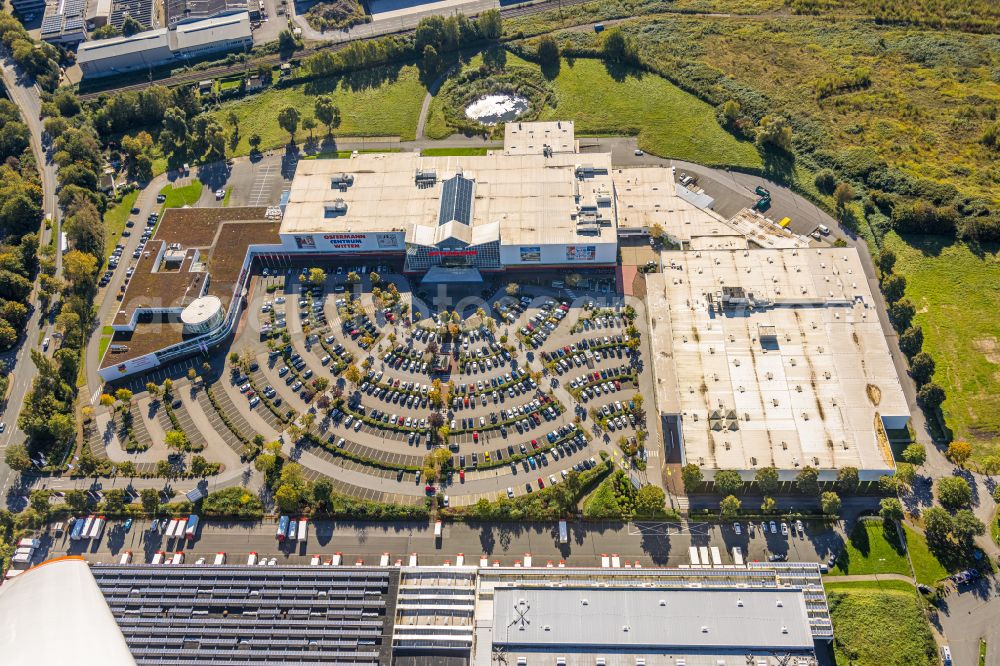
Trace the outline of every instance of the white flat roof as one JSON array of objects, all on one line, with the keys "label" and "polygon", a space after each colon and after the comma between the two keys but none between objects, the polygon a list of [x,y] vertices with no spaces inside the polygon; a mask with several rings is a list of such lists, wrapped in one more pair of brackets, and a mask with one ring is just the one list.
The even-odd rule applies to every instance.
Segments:
[{"label": "white flat roof", "polygon": [[527,588],[496,588],[493,603],[494,644],[506,644],[516,651],[517,646],[556,648],[572,651],[648,649],[655,650],[779,649],[792,650],[811,650],[814,643],[802,590],[747,589],[681,589],[605,588],[589,587],[565,589]]},{"label": "white flat roof", "polygon": [[[429,245],[441,238],[439,214],[443,182],[459,173],[475,182],[469,241],[476,243],[498,237],[507,245],[594,242],[617,242],[610,154],[557,154],[547,158],[541,155],[505,155],[429,157],[410,152],[362,154],[343,160],[302,160],[298,164],[281,227],[281,234],[405,231],[408,241]],[[590,233],[578,229],[579,205],[593,204],[610,224]],[[331,177],[341,173],[353,175],[354,181],[344,190],[332,188]],[[418,186],[415,180],[417,171],[434,171],[437,177],[431,186]],[[347,206],[344,213],[325,218],[325,210],[339,199]],[[576,177],[577,166],[588,165],[596,170],[585,177]]]},{"label": "white flat roof", "polygon": [[[665,273],[646,276],[658,402],[660,411],[681,414],[685,459],[707,469],[751,470],[771,465],[784,470],[795,470],[808,465],[829,470],[853,465],[861,470],[890,471],[893,467],[890,450],[878,440],[876,418],[907,419],[909,412],[875,308],[870,287],[855,248],[684,251],[663,253]],[[716,308],[724,288],[741,288],[752,306]]]},{"label": "white flat roof", "polygon": [[510,155],[542,154],[545,146],[549,147],[553,153],[574,153],[578,151],[573,121],[538,121],[534,122],[509,122],[505,126],[504,153]]}]

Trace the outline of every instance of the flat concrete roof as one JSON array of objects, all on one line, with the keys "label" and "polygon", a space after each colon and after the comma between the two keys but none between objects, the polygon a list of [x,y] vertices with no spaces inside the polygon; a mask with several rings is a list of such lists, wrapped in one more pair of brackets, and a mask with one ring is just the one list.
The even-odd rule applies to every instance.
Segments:
[{"label": "flat concrete roof", "polygon": [[695,250],[662,253],[664,273],[647,275],[647,307],[650,319],[658,410],[681,415],[685,461],[703,466],[709,479],[716,469],[732,469],[748,472],[771,464],[791,475],[806,465],[829,471],[850,465],[877,475],[894,469],[890,449],[879,437],[878,418],[904,424],[910,413],[875,308],[872,292],[855,248],[770,250]]},{"label": "flat concrete roof", "polygon": [[[470,240],[474,242],[499,237],[504,244],[519,245],[617,241],[610,154],[506,155],[427,157],[412,152],[396,153],[361,154],[342,160],[302,160],[298,164],[281,227],[281,234],[326,233],[406,232],[406,241],[429,245],[441,236],[438,223],[443,182],[458,173],[475,181]],[[578,229],[579,206],[594,205],[610,223],[594,232]],[[344,173],[353,176],[353,183],[343,190],[331,186],[333,176]],[[436,177],[432,185],[417,186],[416,172],[434,171]],[[327,209],[341,199],[347,210],[327,218]],[[584,177],[577,177],[576,168],[586,164],[596,169]]]},{"label": "flat concrete roof", "polygon": [[547,647],[583,651],[605,648],[615,650],[657,649],[702,650],[766,648],[780,650],[809,650],[814,646],[803,594],[797,590],[739,589],[690,589],[602,588],[592,587],[561,589],[527,588],[499,588],[494,591],[494,645]]},{"label": "flat concrete roof", "polygon": [[573,121],[537,121],[535,122],[510,122],[505,125],[504,153],[508,155],[517,155],[542,154],[545,147],[550,148],[553,153],[578,153],[578,147],[575,137],[575,127]]}]

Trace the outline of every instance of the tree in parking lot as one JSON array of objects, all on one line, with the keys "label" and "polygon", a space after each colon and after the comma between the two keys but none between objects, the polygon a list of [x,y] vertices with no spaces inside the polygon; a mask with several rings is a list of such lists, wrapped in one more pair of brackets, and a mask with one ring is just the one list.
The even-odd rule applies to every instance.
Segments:
[{"label": "tree in parking lot", "polygon": [[520,285],[512,282],[508,283],[505,289],[505,293],[509,296],[513,297],[517,296],[520,292]]},{"label": "tree in parking lot", "polygon": [[174,479],[177,475],[177,470],[171,462],[167,460],[159,460],[156,464],[156,474],[157,476],[169,479]]},{"label": "tree in parking lot", "polygon": [[159,387],[156,383],[152,382],[147,382],[145,386],[147,392],[151,397],[155,398],[159,396],[160,391]]},{"label": "tree in parking lot", "polygon": [[361,377],[361,373],[355,364],[350,364],[344,371],[344,378],[353,385],[357,385],[360,381]]},{"label": "tree in parking lot", "polygon": [[190,469],[191,473],[196,477],[205,477],[209,469],[209,463],[202,455],[194,455],[191,460]]},{"label": "tree in parking lot", "polygon": [[662,488],[653,484],[648,484],[639,489],[636,496],[636,514],[642,516],[656,516],[663,512],[665,504],[665,494]]},{"label": "tree in parking lot", "polygon": [[760,508],[763,513],[771,513],[777,509],[777,502],[773,497],[769,496],[765,496],[763,500]]},{"label": "tree in parking lot", "polygon": [[187,451],[189,444],[187,437],[183,431],[177,430],[171,430],[166,433],[164,442],[167,447],[179,451]]},{"label": "tree in parking lot", "polygon": [[704,478],[703,474],[699,466],[693,463],[689,463],[682,468],[681,474],[685,492],[692,493],[700,489]]},{"label": "tree in parking lot", "polygon": [[441,427],[444,423],[444,418],[439,411],[432,411],[428,417],[428,422],[429,426],[436,429]]},{"label": "tree in parking lot", "polygon": [[369,274],[369,278],[373,286],[374,285],[379,285],[382,281],[382,279],[378,272],[373,271]]},{"label": "tree in parking lot", "polygon": [[743,489],[743,482],[738,472],[731,470],[721,470],[715,474],[714,483],[716,491],[722,495],[733,495]]},{"label": "tree in parking lot", "polygon": [[819,493],[818,476],[818,471],[814,468],[810,466],[805,466],[799,473],[796,478],[796,483],[800,492],[809,495],[815,495]]},{"label": "tree in parking lot", "polygon": [[849,466],[839,469],[837,477],[837,486],[840,491],[847,494],[852,494],[856,492],[860,484],[859,473],[858,469],[854,467]]},{"label": "tree in parking lot", "polygon": [[117,470],[118,475],[127,478],[132,478],[136,476],[137,472],[135,464],[129,460],[118,463]]},{"label": "tree in parking lot", "polygon": [[777,469],[773,466],[759,468],[755,474],[755,481],[761,493],[765,495],[770,495],[777,491],[779,487],[779,477]]},{"label": "tree in parking lot", "polygon": [[351,271],[347,273],[346,279],[349,284],[356,284],[360,283],[361,279],[360,275],[356,271]]},{"label": "tree in parking lot", "polygon": [[115,392],[115,396],[116,400],[122,404],[123,408],[127,408],[128,405],[130,405],[133,395],[132,391],[124,388],[120,388]]},{"label": "tree in parking lot", "polygon": [[322,268],[314,267],[309,270],[308,275],[308,282],[313,285],[320,286],[325,284],[327,278],[327,274]]},{"label": "tree in parking lot", "polygon": [[821,511],[826,515],[835,515],[839,513],[842,505],[841,499],[837,493],[830,491],[821,493],[820,501]]},{"label": "tree in parking lot", "polygon": [[731,518],[737,515],[741,507],[741,501],[733,495],[727,495],[720,503],[720,515],[724,518]]}]

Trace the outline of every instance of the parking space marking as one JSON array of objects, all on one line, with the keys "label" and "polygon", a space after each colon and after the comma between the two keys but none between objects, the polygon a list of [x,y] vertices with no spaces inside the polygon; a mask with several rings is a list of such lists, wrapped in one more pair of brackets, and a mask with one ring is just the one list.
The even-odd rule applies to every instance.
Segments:
[{"label": "parking space marking", "polygon": [[255,176],[250,193],[250,199],[253,201],[252,206],[260,206],[269,199],[274,184],[271,179],[272,173],[275,169],[274,164],[268,163],[261,167]]}]

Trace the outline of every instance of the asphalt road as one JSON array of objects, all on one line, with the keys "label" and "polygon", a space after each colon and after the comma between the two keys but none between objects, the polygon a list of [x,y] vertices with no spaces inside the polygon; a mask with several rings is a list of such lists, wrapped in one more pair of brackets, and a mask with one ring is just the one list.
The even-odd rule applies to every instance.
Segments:
[{"label": "asphalt road", "polygon": [[419,564],[438,565],[448,561],[455,563],[457,554],[464,553],[466,564],[477,564],[481,555],[508,566],[530,554],[533,566],[545,566],[547,559],[573,566],[600,566],[602,555],[618,554],[622,561],[638,562],[643,566],[674,566],[690,563],[689,546],[718,546],[724,564],[733,564],[731,548],[740,545],[747,560],[766,560],[771,553],[781,553],[793,561],[825,562],[843,543],[843,528],[829,529],[822,525],[806,525],[807,537],[783,537],[780,533],[763,535],[758,528],[750,538],[744,522],[738,537],[731,526],[705,523],[570,523],[570,544],[558,544],[556,523],[500,523],[483,526],[461,523],[445,524],[441,540],[436,540],[431,524],[410,522],[370,523],[312,521],[307,543],[280,544],[275,537],[275,522],[271,520],[260,523],[203,524],[194,543],[184,543],[149,531],[149,521],[137,521],[127,533],[120,522],[109,526],[99,543],[73,542],[65,534],[59,537],[43,536],[39,559],[78,553],[93,562],[114,562],[123,550],[132,550],[135,562],[149,562],[156,551],[174,552],[184,550],[187,563],[225,551],[231,564],[244,562],[251,551],[262,557],[276,557],[281,564],[305,564],[313,554],[326,558],[340,552],[347,564],[363,559],[366,564],[377,564],[381,554],[388,552],[392,561],[417,553]]},{"label": "asphalt road", "polygon": [[993,666],[1000,664],[1000,615],[1000,581],[994,576],[978,579],[974,584],[948,588],[950,593],[937,604],[938,612],[931,618],[938,629],[943,629],[952,652],[953,662],[959,666],[978,664],[980,640],[985,640],[988,648],[986,664]]},{"label": "asphalt road", "polygon": [[[30,317],[25,326],[23,339],[14,352],[3,357],[13,375],[8,399],[0,413],[0,420],[6,423],[5,431],[0,436],[0,497],[7,497],[9,488],[18,481],[18,476],[3,461],[3,456],[8,446],[23,442],[26,436],[15,424],[26,393],[30,388],[37,371],[30,358],[30,350],[39,345],[40,332],[49,325],[38,306],[37,280],[29,298]],[[41,144],[43,127],[40,119],[41,105],[37,88],[21,78],[18,69],[9,58],[4,57],[1,69],[5,89],[9,98],[18,106],[29,129],[32,149],[37,163],[40,167],[43,195],[42,201],[44,213],[51,215],[53,220],[53,228],[47,231],[43,222],[40,234],[39,245],[51,243],[54,236],[58,236],[60,228],[59,215],[56,197],[56,167]],[[62,255],[56,252],[56,276],[62,275]],[[49,346],[49,354],[55,349],[55,344]]]}]

